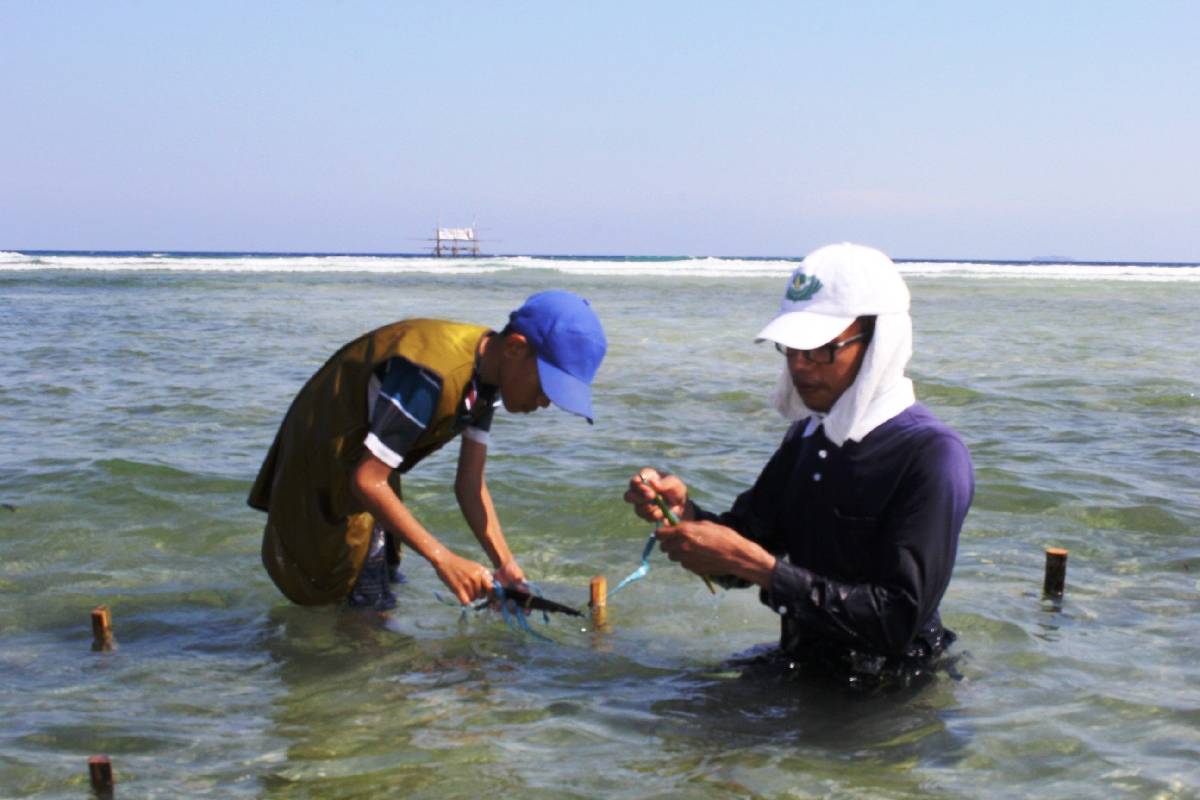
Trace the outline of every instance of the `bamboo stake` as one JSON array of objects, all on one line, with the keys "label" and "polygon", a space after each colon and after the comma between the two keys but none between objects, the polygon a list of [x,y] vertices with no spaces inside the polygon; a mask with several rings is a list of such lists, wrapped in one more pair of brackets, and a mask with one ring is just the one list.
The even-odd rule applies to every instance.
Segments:
[{"label": "bamboo stake", "polygon": [[95,755],[88,758],[88,765],[91,784],[94,791],[102,797],[113,797],[114,782],[110,757],[103,755]]},{"label": "bamboo stake", "polygon": [[94,638],[92,647],[93,651],[107,651],[115,649],[115,642],[111,628],[111,618],[109,608],[105,605],[99,605],[92,610],[91,615],[92,629]]},{"label": "bamboo stake", "polygon": [[1046,557],[1045,572],[1043,591],[1046,596],[1060,597],[1064,594],[1065,586],[1065,578],[1068,555],[1068,549],[1052,547],[1045,550]]},{"label": "bamboo stake", "polygon": [[604,629],[607,625],[607,610],[606,606],[607,590],[606,578],[602,575],[593,577],[590,584],[590,605],[592,612],[593,629]]},{"label": "bamboo stake", "polygon": [[590,588],[590,601],[589,605],[594,609],[602,608],[606,607],[607,585],[605,576],[596,576],[591,579]]}]

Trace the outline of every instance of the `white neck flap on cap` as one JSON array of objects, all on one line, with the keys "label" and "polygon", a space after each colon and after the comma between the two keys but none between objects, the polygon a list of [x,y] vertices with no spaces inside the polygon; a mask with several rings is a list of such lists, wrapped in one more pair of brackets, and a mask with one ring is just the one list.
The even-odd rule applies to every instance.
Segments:
[{"label": "white neck flap on cap", "polygon": [[792,421],[814,416],[823,424],[826,437],[839,448],[847,440],[860,441],[875,428],[896,416],[916,402],[912,381],[903,374],[912,354],[912,322],[908,312],[877,315],[874,333],[856,379],[835,403],[828,413],[817,412],[805,406],[794,386],[785,363],[772,396],[773,405],[786,418]]}]

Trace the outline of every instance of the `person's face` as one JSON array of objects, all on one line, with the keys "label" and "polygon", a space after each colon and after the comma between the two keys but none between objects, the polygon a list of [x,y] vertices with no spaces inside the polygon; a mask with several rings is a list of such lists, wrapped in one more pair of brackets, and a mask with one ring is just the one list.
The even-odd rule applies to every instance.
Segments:
[{"label": "person's face", "polygon": [[504,341],[498,386],[503,404],[506,410],[512,413],[529,413],[548,406],[551,402],[542,390],[537,367],[536,354],[525,338],[519,334],[510,334]]},{"label": "person's face", "polygon": [[862,320],[856,320],[826,345],[811,352],[818,361],[827,360],[828,351],[822,348],[833,346],[832,363],[817,363],[806,357],[803,351],[787,348],[785,356],[793,384],[806,406],[814,411],[828,412],[845,391],[852,385],[858,373],[869,342],[865,337],[839,347],[837,345],[863,333]]}]

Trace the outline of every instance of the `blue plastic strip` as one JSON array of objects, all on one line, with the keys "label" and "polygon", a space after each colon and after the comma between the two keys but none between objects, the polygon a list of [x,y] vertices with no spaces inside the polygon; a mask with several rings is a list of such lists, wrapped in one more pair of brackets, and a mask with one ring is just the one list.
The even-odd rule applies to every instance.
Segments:
[{"label": "blue plastic strip", "polygon": [[[503,619],[508,627],[516,631],[524,632],[537,639],[546,642],[554,641],[533,630],[529,625],[523,609],[519,608],[515,600],[506,597],[504,587],[499,583],[495,581],[493,588],[495,600],[499,606]],[[476,601],[472,604],[462,605],[446,597],[439,592],[434,591],[434,595],[437,600],[445,604],[461,608],[461,619],[465,620],[469,609],[477,612],[487,610],[492,601],[486,598]],[[527,583],[531,591],[542,597],[540,590],[536,588],[534,584]],[[546,624],[550,623],[549,614],[543,611],[543,617]]]},{"label": "blue plastic strip", "polygon": [[534,638],[546,642],[552,642],[549,638],[538,633],[529,626],[524,610],[517,606],[516,601],[506,598],[504,587],[497,581],[494,585],[494,591],[496,599],[499,603],[505,623],[512,629],[523,631]]},{"label": "blue plastic strip", "polygon": [[649,571],[649,564],[648,559],[652,552],[656,541],[656,532],[652,532],[648,538],[643,550],[641,557],[641,565],[620,582],[615,588],[608,592],[606,599],[610,597],[630,583],[643,578]]}]

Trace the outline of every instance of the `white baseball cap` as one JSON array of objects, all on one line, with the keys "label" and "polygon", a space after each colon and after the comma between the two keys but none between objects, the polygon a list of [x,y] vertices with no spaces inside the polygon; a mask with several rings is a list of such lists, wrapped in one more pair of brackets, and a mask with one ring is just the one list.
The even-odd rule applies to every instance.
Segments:
[{"label": "white baseball cap", "polygon": [[908,312],[910,304],[910,294],[895,264],[883,253],[873,248],[847,243],[823,246],[807,255],[791,275],[778,315],[758,333],[756,341],[770,340],[794,349],[810,350],[832,341],[858,317]]}]

